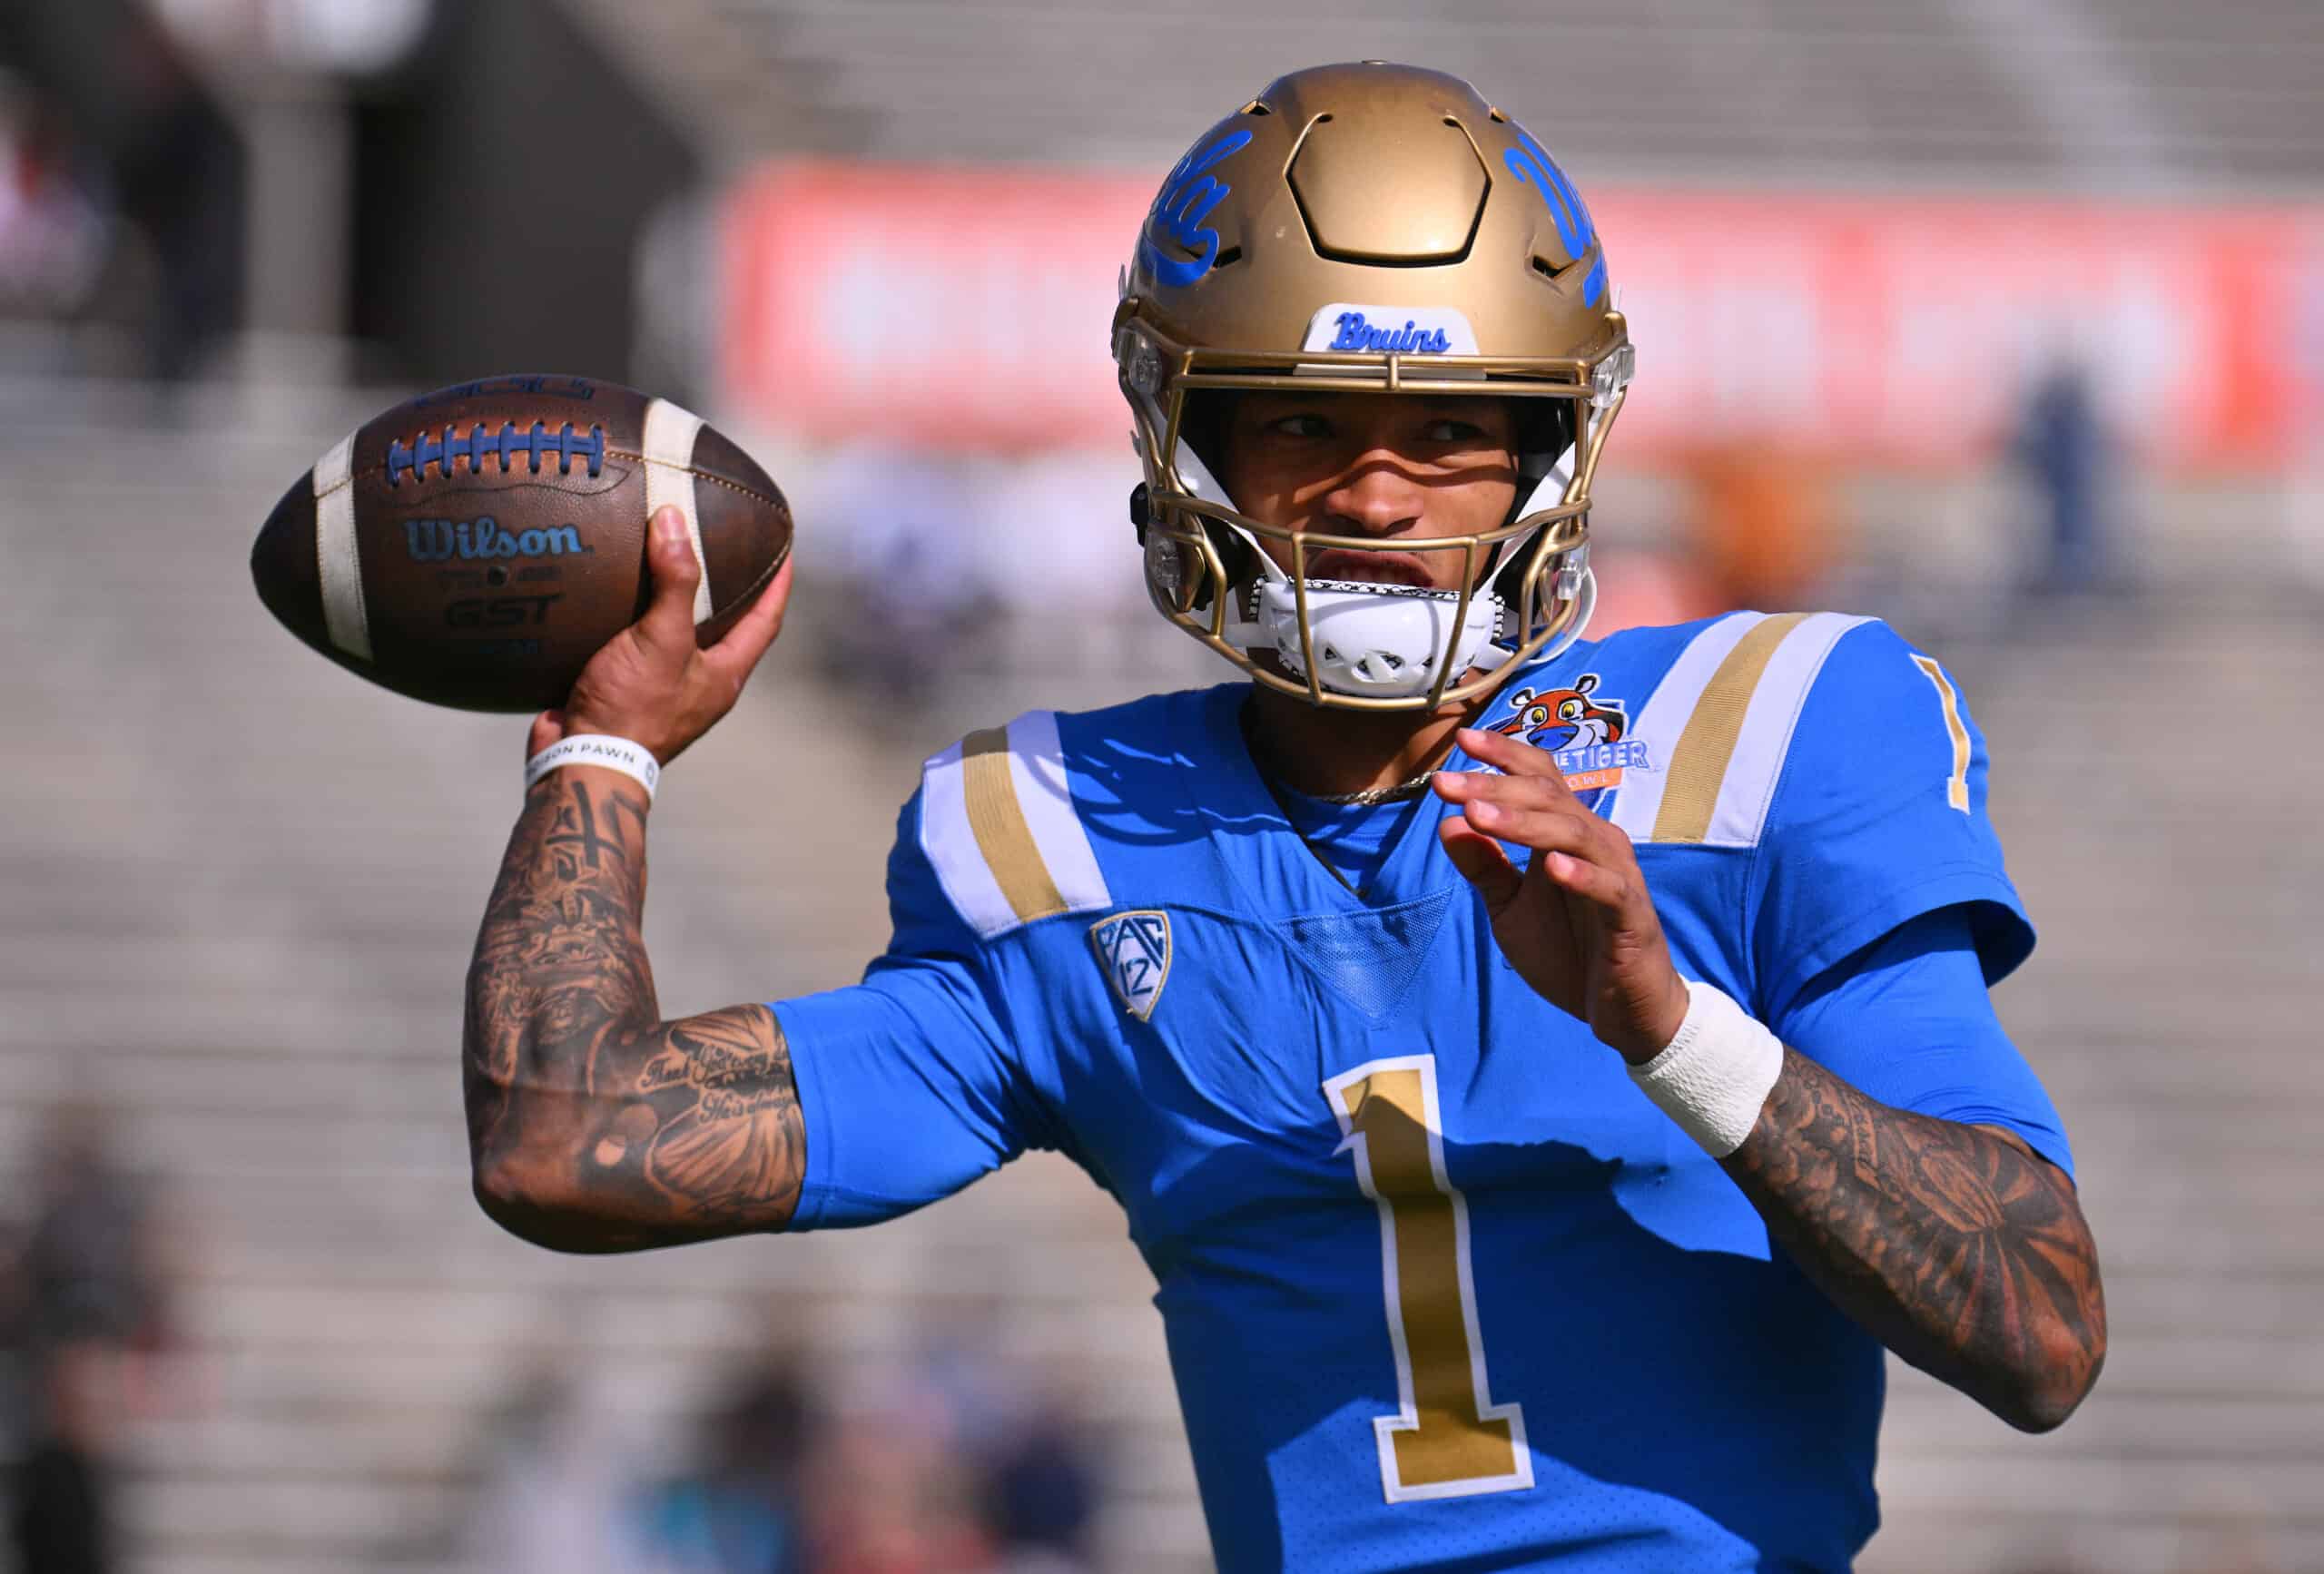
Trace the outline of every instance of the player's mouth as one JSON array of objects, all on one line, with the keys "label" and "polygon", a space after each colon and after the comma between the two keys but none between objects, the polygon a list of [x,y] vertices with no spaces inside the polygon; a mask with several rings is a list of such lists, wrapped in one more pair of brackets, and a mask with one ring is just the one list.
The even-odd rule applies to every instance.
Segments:
[{"label": "player's mouth", "polygon": [[1369,584],[1395,584],[1423,589],[1440,589],[1424,559],[1417,554],[1334,548],[1318,552],[1305,558],[1308,578]]}]

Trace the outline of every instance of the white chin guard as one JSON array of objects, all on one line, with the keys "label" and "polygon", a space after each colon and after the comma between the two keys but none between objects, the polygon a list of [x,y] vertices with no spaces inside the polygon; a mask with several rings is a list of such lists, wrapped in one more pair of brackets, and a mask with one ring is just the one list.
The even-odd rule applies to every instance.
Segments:
[{"label": "white chin guard", "polygon": [[[1486,589],[1472,597],[1457,632],[1452,623],[1462,596],[1458,592],[1312,578],[1305,583],[1309,620],[1320,685],[1340,695],[1403,698],[1427,694],[1438,680],[1447,651],[1454,680],[1474,664],[1500,628],[1502,599]],[[1271,577],[1254,588],[1256,617],[1246,638],[1249,647],[1273,649],[1293,677],[1306,677],[1298,613],[1298,587],[1288,580]]]},{"label": "white chin guard", "polygon": [[[1429,694],[1449,664],[1448,689],[1472,669],[1496,672],[1512,659],[1513,648],[1495,642],[1509,612],[1489,579],[1474,594],[1457,630],[1452,624],[1462,596],[1457,591],[1325,579],[1305,581],[1318,687],[1342,696],[1402,700]],[[1258,583],[1231,592],[1223,632],[1226,641],[1243,650],[1272,650],[1295,679],[1308,676],[1302,648],[1297,589],[1246,526],[1227,520],[1226,525],[1251,548]],[[1595,585],[1584,545],[1570,550],[1555,576],[1556,595],[1577,608],[1566,629],[1534,654],[1536,661],[1557,655],[1581,637],[1595,604]],[[1536,483],[1520,514],[1552,507],[1567,487],[1575,454],[1570,448]],[[1224,500],[1226,494],[1183,439],[1177,447],[1177,467],[1194,497]],[[1526,552],[1534,536],[1530,531],[1509,544],[1512,556]]]}]

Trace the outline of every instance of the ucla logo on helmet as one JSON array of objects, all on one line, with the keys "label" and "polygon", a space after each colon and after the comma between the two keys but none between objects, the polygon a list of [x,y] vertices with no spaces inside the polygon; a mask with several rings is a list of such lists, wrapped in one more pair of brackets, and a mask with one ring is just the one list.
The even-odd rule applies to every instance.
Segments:
[{"label": "ucla logo on helmet", "polygon": [[1142,1020],[1150,1018],[1168,976],[1172,953],[1171,929],[1167,913],[1150,909],[1113,914],[1090,926],[1089,936],[1102,970],[1124,1009]]},{"label": "ucla logo on helmet", "polygon": [[[1541,143],[1521,127],[1513,127],[1519,145],[1505,150],[1502,162],[1518,182],[1534,188],[1548,207],[1561,243],[1574,261],[1582,259],[1596,241],[1595,224],[1577,189]],[[1606,292],[1607,269],[1602,251],[1584,279],[1583,299],[1586,305],[1595,306]]]},{"label": "ucla logo on helmet", "polygon": [[[1231,193],[1228,182],[1208,172],[1253,141],[1250,131],[1237,129],[1188,152],[1165,180],[1147,214],[1147,232],[1140,236],[1139,251],[1146,267],[1163,283],[1182,287],[1195,282],[1212,267],[1220,249],[1220,236],[1204,222],[1211,212]],[[1154,241],[1154,231],[1157,230],[1192,255],[1183,260],[1165,256]]]}]

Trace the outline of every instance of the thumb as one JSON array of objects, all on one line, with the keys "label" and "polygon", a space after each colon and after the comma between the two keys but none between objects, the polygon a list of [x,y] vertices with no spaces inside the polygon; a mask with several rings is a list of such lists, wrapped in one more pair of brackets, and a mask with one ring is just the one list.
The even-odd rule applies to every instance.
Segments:
[{"label": "thumb", "polygon": [[694,648],[694,607],[696,588],[702,575],[682,513],[674,506],[665,506],[650,518],[646,558],[653,588],[650,602],[635,627],[639,639],[659,651],[687,653]]},{"label": "thumb", "polygon": [[1490,913],[1497,913],[1515,898],[1523,880],[1498,842],[1476,831],[1462,815],[1453,815],[1440,821],[1440,840],[1458,871],[1478,890]]},{"label": "thumb", "polygon": [[554,708],[540,713],[534,720],[529,730],[527,755],[527,761],[565,736],[565,714],[562,709]]}]

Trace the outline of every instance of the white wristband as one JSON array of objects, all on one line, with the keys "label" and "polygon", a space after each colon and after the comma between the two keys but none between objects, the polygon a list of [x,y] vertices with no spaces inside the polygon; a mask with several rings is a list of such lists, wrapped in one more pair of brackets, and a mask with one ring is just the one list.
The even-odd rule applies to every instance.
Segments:
[{"label": "white wristband", "polygon": [[1648,1063],[1630,1066],[1630,1075],[1649,1097],[1715,1158],[1729,1156],[1748,1138],[1783,1067],[1784,1048],[1779,1039],[1722,991],[1709,984],[1689,980],[1690,1007],[1672,1042]]},{"label": "white wristband", "polygon": [[623,738],[599,734],[579,734],[566,737],[532,756],[527,762],[524,780],[527,791],[550,771],[568,764],[584,764],[613,770],[629,776],[643,786],[650,804],[656,791],[660,768],[651,753],[642,745]]}]

